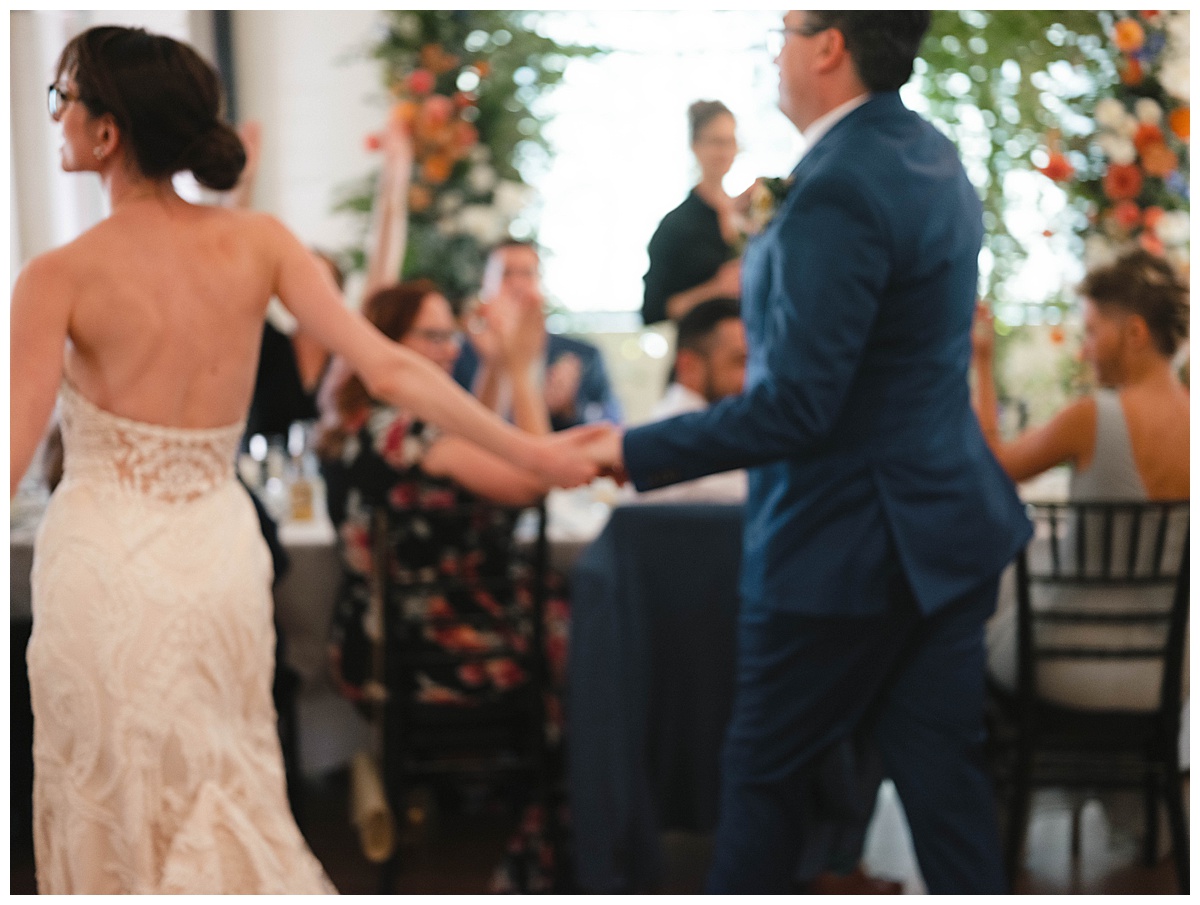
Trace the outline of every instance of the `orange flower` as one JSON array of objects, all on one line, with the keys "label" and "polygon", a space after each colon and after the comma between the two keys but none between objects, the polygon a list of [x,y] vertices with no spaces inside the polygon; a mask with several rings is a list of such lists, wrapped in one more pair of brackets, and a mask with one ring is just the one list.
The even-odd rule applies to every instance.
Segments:
[{"label": "orange flower", "polygon": [[426,69],[416,69],[408,76],[407,83],[408,88],[413,94],[421,95],[429,93],[435,86],[436,80],[432,72]]},{"label": "orange flower", "polygon": [[382,145],[381,140],[378,134],[372,133],[366,136],[364,140],[364,147],[369,152],[375,152],[379,151]]},{"label": "orange flower", "polygon": [[1131,53],[1140,49],[1145,41],[1145,33],[1143,28],[1135,19],[1120,19],[1114,26],[1113,35],[1113,42],[1122,53]]},{"label": "orange flower", "polygon": [[1190,107],[1185,106],[1176,109],[1171,112],[1168,117],[1169,126],[1176,136],[1185,141],[1189,141],[1190,137]]},{"label": "orange flower", "polygon": [[1137,204],[1130,200],[1123,200],[1114,206],[1112,210],[1112,217],[1125,231],[1132,231],[1141,221],[1141,211]]},{"label": "orange flower", "polygon": [[1143,225],[1146,230],[1155,230],[1165,214],[1164,209],[1158,206],[1152,206],[1145,209],[1143,213]]},{"label": "orange flower", "polygon": [[487,77],[490,73],[490,64],[486,61],[477,61],[472,64],[477,71],[481,79]]},{"label": "orange flower", "polygon": [[1063,182],[1070,180],[1074,175],[1074,169],[1067,159],[1061,152],[1055,151],[1050,154],[1046,166],[1038,169],[1043,174],[1054,181]]},{"label": "orange flower", "polygon": [[455,144],[464,151],[469,149],[478,143],[479,137],[478,131],[474,126],[469,123],[460,121],[455,126]]},{"label": "orange flower", "polygon": [[417,106],[413,101],[402,101],[393,105],[390,115],[394,122],[406,125],[411,124],[416,116]]},{"label": "orange flower", "polygon": [[437,154],[429,157],[423,164],[421,169],[423,180],[433,185],[440,185],[448,179],[451,173],[453,162],[448,156]]},{"label": "orange flower", "polygon": [[458,59],[444,50],[439,44],[427,44],[421,48],[419,53],[421,66],[438,75],[449,71],[457,65]]},{"label": "orange flower", "polygon": [[1066,337],[1065,330],[1059,325],[1054,325],[1049,332],[1049,338],[1052,344],[1057,345],[1062,345],[1065,341]]},{"label": "orange flower", "polygon": [[426,187],[419,184],[410,185],[408,196],[408,205],[411,212],[418,213],[427,210],[432,203],[433,199],[433,193]]},{"label": "orange flower", "polygon": [[1142,165],[1148,175],[1164,178],[1177,169],[1178,165],[1178,156],[1164,144],[1160,142],[1149,146],[1142,152]]},{"label": "orange flower", "polygon": [[448,122],[454,111],[453,103],[450,99],[442,95],[432,95],[425,100],[422,112],[425,119],[432,125],[440,126]]},{"label": "orange flower", "polygon": [[1133,142],[1139,154],[1144,153],[1146,147],[1163,142],[1163,134],[1161,128],[1156,125],[1149,123],[1140,123],[1133,137]]},{"label": "orange flower", "polygon": [[1120,68],[1120,75],[1122,83],[1131,87],[1140,84],[1143,78],[1143,69],[1140,61],[1133,58],[1126,58]]},{"label": "orange flower", "polygon": [[1104,192],[1111,200],[1116,201],[1135,198],[1141,191],[1143,180],[1141,172],[1137,166],[1133,164],[1124,165],[1114,164],[1109,167],[1103,181]]},{"label": "orange flower", "polygon": [[1139,237],[1139,243],[1144,250],[1153,255],[1161,257],[1165,255],[1165,247],[1161,240],[1153,233],[1143,232]]}]

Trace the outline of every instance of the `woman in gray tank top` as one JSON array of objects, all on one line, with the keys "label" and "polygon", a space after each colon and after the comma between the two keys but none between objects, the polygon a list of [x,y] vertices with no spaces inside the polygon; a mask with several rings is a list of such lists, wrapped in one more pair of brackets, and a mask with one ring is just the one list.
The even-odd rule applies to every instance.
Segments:
[{"label": "woman in gray tank top", "polygon": [[[1000,436],[992,371],[994,336],[990,314],[982,304],[977,314],[973,364],[976,377],[976,409],[982,431],[999,463],[1015,482],[1026,481],[1059,464],[1071,466],[1070,500],[1135,501],[1189,498],[1189,399],[1171,361],[1188,334],[1188,289],[1168,263],[1139,249],[1088,273],[1081,285],[1085,332],[1081,356],[1093,369],[1099,389],[1068,404],[1045,424],[1006,442]],[[1153,663],[1085,661],[1058,662],[1041,669],[1037,678],[1039,693],[1062,704],[1086,707],[1152,708],[1157,698],[1160,671]],[[1010,574],[1001,585],[1000,608],[988,629],[989,671],[1002,688],[1015,686],[1015,611]],[[1167,544],[1177,552],[1186,532],[1186,518],[1169,528]],[[1038,607],[1069,606],[1061,596],[1033,602]],[[1035,559],[1044,553],[1035,542],[1028,554]],[[1113,588],[1108,594],[1142,593]]]}]

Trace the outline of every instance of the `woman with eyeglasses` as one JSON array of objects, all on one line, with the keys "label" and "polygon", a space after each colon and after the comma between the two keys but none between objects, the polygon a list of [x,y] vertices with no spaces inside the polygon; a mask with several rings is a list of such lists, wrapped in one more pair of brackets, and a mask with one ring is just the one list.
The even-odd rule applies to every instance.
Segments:
[{"label": "woman with eyeglasses", "polygon": [[[349,700],[361,701],[361,686],[368,673],[369,654],[364,626],[370,574],[372,509],[383,506],[391,511],[391,548],[397,556],[397,569],[418,574],[423,569],[444,576],[449,562],[466,589],[440,600],[425,640],[431,648],[458,653],[485,650],[502,640],[457,618],[487,616],[489,606],[514,603],[489,599],[486,582],[473,587],[471,576],[506,570],[518,508],[537,502],[551,487],[540,475],[516,467],[470,441],[443,433],[408,410],[376,399],[340,359],[335,359],[318,396],[322,414],[317,441],[332,522],[338,527],[345,578],[335,610],[331,663],[336,685]],[[430,280],[418,279],[377,290],[363,305],[364,316],[390,338],[451,372],[462,340],[450,304]],[[503,694],[525,678],[511,661],[484,659],[473,667],[429,667],[415,692],[418,702],[466,704]],[[512,323],[494,327],[498,359],[515,391],[539,399],[531,374],[540,351],[540,332]],[[519,426],[534,431],[547,431],[543,402],[541,417]]]},{"label": "woman with eyeglasses", "polygon": [[682,203],[663,218],[648,245],[649,267],[644,279],[643,321],[647,326],[667,320],[676,321],[697,304],[715,298],[740,298],[740,264],[736,251],[741,235],[738,210],[740,200],[729,197],[722,184],[738,153],[735,117],[722,102],[714,100],[695,101],[688,109],[691,148],[699,168],[700,180]]},{"label": "woman with eyeglasses", "polygon": [[171,187],[174,173],[190,170],[202,185],[221,190],[234,186],[246,159],[241,143],[219,114],[220,86],[215,72],[189,46],[139,29],[99,26],[77,36],[63,49],[49,96],[51,114],[61,126],[63,169],[98,175],[111,213],[71,243],[35,258],[19,275],[11,300],[10,490],[17,488],[59,399],[66,465],[38,532],[33,570],[33,628],[27,656],[35,724],[34,836],[40,893],[283,893],[332,891],[289,813],[272,696],[271,565],[252,504],[234,478],[233,461],[253,387],[261,329],[268,300],[277,295],[307,333],[353,365],[372,394],[561,484],[576,485],[596,474],[579,449],[596,428],[541,438],[506,424],[461,391],[443,371],[407,346],[393,343],[344,305],[323,266],[275,218],[187,203]]}]

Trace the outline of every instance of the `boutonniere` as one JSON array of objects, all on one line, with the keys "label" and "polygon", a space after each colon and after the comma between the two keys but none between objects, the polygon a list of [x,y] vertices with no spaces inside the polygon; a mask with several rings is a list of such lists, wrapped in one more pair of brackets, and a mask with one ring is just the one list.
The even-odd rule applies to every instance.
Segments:
[{"label": "boutonniere", "polygon": [[747,226],[749,235],[756,235],[766,228],[794,183],[794,176],[783,178],[776,177],[757,179],[751,193]]}]

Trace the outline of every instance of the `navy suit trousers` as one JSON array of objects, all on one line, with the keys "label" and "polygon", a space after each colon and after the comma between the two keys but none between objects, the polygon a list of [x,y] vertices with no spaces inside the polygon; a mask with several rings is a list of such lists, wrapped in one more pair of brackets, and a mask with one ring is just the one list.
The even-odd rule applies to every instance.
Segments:
[{"label": "navy suit trousers", "polygon": [[997,580],[992,579],[928,617],[921,614],[904,578],[897,570],[888,607],[882,615],[865,617],[817,617],[774,611],[744,616],[739,628],[738,673],[734,710],[723,753],[721,809],[708,888],[710,893],[785,893],[792,890],[798,854],[819,830],[819,815],[837,811],[829,795],[852,784],[855,765],[843,763],[847,752],[873,745],[897,789],[907,816],[920,869],[931,893],[1006,893],[993,790],[983,762],[985,649],[984,624],[995,608]]}]

